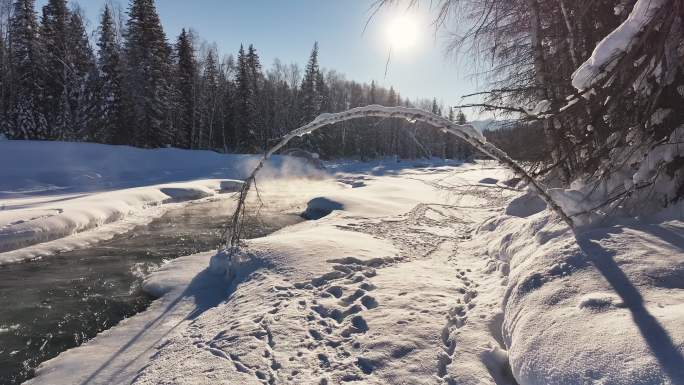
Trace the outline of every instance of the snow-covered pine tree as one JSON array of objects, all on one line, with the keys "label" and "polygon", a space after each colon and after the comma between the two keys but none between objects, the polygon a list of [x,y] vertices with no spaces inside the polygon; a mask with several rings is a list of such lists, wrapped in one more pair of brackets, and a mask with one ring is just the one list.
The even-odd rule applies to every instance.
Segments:
[{"label": "snow-covered pine tree", "polygon": [[1,12],[3,5],[0,1],[0,134],[6,134],[8,129],[7,125],[8,121],[8,115],[7,117],[8,108],[9,84],[11,83],[10,68],[7,62],[8,52],[7,54],[6,33],[6,29],[7,25],[4,16]]},{"label": "snow-covered pine tree", "polygon": [[98,91],[98,110],[100,117],[98,121],[99,128],[103,134],[102,140],[106,143],[117,144],[126,144],[130,142],[130,132],[126,123],[124,93],[123,64],[121,58],[121,52],[117,37],[117,32],[110,6],[106,5],[101,17],[99,32],[98,49],[99,82]]},{"label": "snow-covered pine tree", "polygon": [[88,38],[80,10],[76,9],[71,13],[67,28],[66,40],[68,49],[67,62],[69,67],[66,76],[65,82],[68,92],[68,105],[71,109],[70,114],[71,120],[68,125],[64,138],[72,140],[81,140],[103,142],[106,136],[97,123],[96,118],[96,109],[97,105],[96,96],[96,90],[98,77],[97,72],[96,59]]},{"label": "snow-covered pine tree", "polygon": [[219,132],[216,128],[219,115],[218,112],[220,99],[218,79],[219,79],[219,70],[217,60],[217,53],[215,48],[209,48],[207,52],[202,73],[200,102],[201,118],[198,133],[197,143],[200,148],[214,148],[218,141],[216,136]]},{"label": "snow-covered pine tree", "polygon": [[321,99],[318,94],[316,84],[319,73],[318,56],[318,43],[315,42],[307,64],[301,85],[299,98],[300,106],[300,122],[303,123],[312,121],[318,114],[320,110],[320,103]]},{"label": "snow-covered pine tree", "polygon": [[[299,95],[299,106],[300,122],[302,123],[310,121],[323,112],[330,112],[329,94],[329,90],[325,82],[325,77],[320,68],[318,60],[319,52],[319,47],[318,42],[315,42],[310,55],[301,84]],[[332,137],[331,132],[317,132],[304,138],[304,145],[309,151],[316,152],[330,153],[335,146],[330,139]]]},{"label": "snow-covered pine tree", "polygon": [[252,141],[250,148],[254,151],[260,152],[265,150],[263,142],[260,138],[268,137],[268,129],[265,125],[263,118],[260,111],[263,111],[261,93],[263,86],[263,82],[264,78],[259,56],[255,47],[251,43],[247,50],[246,60],[252,92],[253,104],[255,107],[255,114],[252,119],[254,127],[251,133]]},{"label": "snow-covered pine tree", "polygon": [[1,120],[0,125],[0,132],[7,133],[7,128],[8,118],[7,114],[9,110],[8,106],[9,102],[11,79],[11,75],[9,62],[8,39],[8,33],[12,8],[12,0],[0,0],[0,116]]},{"label": "snow-covered pine tree", "polygon": [[[399,128],[400,122],[392,121],[394,122],[387,122],[385,126],[386,137],[386,150],[385,155],[399,155],[399,147],[398,143],[399,133]],[[398,96],[392,85],[388,92],[386,105],[391,107],[392,106],[397,106],[399,102],[398,101]]]},{"label": "snow-covered pine tree", "polygon": [[[215,141],[213,145],[215,149],[220,149],[227,152],[230,139],[228,137],[232,129],[232,104],[225,101],[232,98],[234,86],[230,78],[233,76],[234,64],[231,55],[220,62],[218,66],[218,77],[217,79],[218,87],[216,107]],[[216,54],[218,58],[218,50]]]},{"label": "snow-covered pine tree", "polygon": [[[455,137],[453,139],[450,134],[446,137],[445,150],[445,158],[450,159],[459,158],[459,144]],[[454,112],[454,107],[449,107],[449,111],[447,115],[447,119],[452,122],[456,122],[456,116]]]},{"label": "snow-covered pine tree", "polygon": [[70,48],[68,40],[68,26],[71,16],[66,0],[50,0],[42,9],[42,15],[39,38],[43,49],[41,57],[43,62],[44,76],[42,109],[46,118],[48,127],[48,138],[53,139],[74,139],[70,134],[72,127],[69,82],[71,67],[71,58],[69,52]]},{"label": "snow-covered pine tree", "polygon": [[329,88],[326,83],[324,73],[320,68],[316,76],[316,89],[318,98],[319,110],[319,114],[326,112],[331,112],[330,107],[330,92]]},{"label": "snow-covered pine tree", "polygon": [[239,151],[247,147],[248,138],[254,131],[254,122],[250,119],[255,113],[255,107],[253,103],[252,91],[249,76],[249,72],[245,55],[244,46],[241,45],[238,55],[237,61],[236,80],[236,94],[234,110],[235,110],[235,129],[234,134],[235,146],[235,150]]},{"label": "snow-covered pine tree", "polygon": [[260,147],[258,141],[259,120],[257,106],[257,83],[255,78],[260,68],[257,55],[252,45],[246,55],[243,45],[241,46],[238,57],[236,80],[235,121],[235,132],[237,147],[237,151],[253,151]]},{"label": "snow-covered pine tree", "polygon": [[[456,158],[464,160],[469,160],[473,158],[473,150],[472,146],[468,144],[463,142],[462,140],[456,139],[456,145],[455,143],[456,151]],[[467,124],[467,119],[463,111],[459,109],[458,113],[456,115],[455,122],[460,125],[464,125]]]},{"label": "snow-covered pine tree", "polygon": [[135,143],[143,147],[160,147],[173,143],[173,131],[170,116],[171,98],[170,77],[170,50],[158,15],[153,0],[132,0],[129,9],[129,16],[125,38],[126,72],[126,82],[132,108],[132,118],[130,123],[134,129]]},{"label": "snow-covered pine tree", "polygon": [[[430,139],[428,145],[433,155],[439,157],[446,158],[447,146],[447,135],[439,131],[435,130],[431,128],[427,128],[429,134],[425,135]],[[442,109],[436,98],[433,98],[432,100],[430,109],[433,114],[440,116],[442,115]]]},{"label": "snow-covered pine tree", "polygon": [[467,119],[465,115],[462,110],[459,110],[458,115],[457,113],[456,118],[455,120],[457,124],[462,125],[466,124],[467,123]]},{"label": "snow-covered pine tree", "polygon": [[197,98],[196,85],[198,69],[192,37],[185,29],[182,29],[176,44],[177,62],[175,72],[175,87],[177,91],[177,98],[176,105],[178,105],[176,131],[176,143],[178,147],[185,148],[196,148],[197,144],[195,138],[197,115]]},{"label": "snow-covered pine tree", "polygon": [[14,4],[13,14],[10,23],[9,44],[13,94],[9,114],[9,126],[8,133],[10,138],[21,139],[48,139],[47,124],[43,114],[38,107],[42,102],[39,92],[41,88],[42,71],[40,60],[41,55],[39,43],[37,36],[38,26],[34,5],[36,0],[17,0]]},{"label": "snow-covered pine tree", "polygon": [[223,60],[221,75],[222,92],[221,113],[222,146],[225,153],[236,147],[236,143],[234,135],[235,131],[235,113],[236,85],[234,80],[236,75],[237,70],[234,57],[231,55]]}]

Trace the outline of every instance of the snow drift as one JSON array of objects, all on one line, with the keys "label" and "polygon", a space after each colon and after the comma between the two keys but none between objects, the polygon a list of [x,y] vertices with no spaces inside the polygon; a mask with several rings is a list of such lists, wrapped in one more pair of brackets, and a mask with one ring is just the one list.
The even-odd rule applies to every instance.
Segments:
[{"label": "snow drift", "polygon": [[[242,185],[241,180],[258,161],[258,156],[244,155],[227,155],[206,151],[191,151],[168,148],[147,150],[130,147],[80,143],[14,141],[1,141],[0,146],[0,163],[13,166],[0,168],[0,264],[15,262],[81,247],[129,230],[138,225],[146,223],[164,213],[164,205],[212,197],[220,193],[237,191]],[[274,157],[266,166],[262,177],[271,178],[311,175],[321,176],[324,172],[296,158]]]},{"label": "snow drift", "polygon": [[594,228],[576,235],[566,227],[551,220],[548,213],[539,213],[528,218],[502,217],[485,224],[479,234],[489,245],[489,254],[511,265],[503,303],[505,315],[503,330],[513,373],[520,384],[529,385],[618,384],[647,385],[684,383],[684,296],[684,225],[678,221],[648,224],[634,221],[608,227]]}]

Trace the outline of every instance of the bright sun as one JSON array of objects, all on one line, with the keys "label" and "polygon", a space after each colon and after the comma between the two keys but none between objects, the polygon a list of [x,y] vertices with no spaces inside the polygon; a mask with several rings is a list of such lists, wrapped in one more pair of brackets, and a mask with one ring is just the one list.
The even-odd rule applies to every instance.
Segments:
[{"label": "bright sun", "polygon": [[398,51],[404,51],[413,47],[418,42],[418,27],[415,18],[413,18],[409,15],[400,15],[391,20],[387,29],[387,36],[393,50]]}]

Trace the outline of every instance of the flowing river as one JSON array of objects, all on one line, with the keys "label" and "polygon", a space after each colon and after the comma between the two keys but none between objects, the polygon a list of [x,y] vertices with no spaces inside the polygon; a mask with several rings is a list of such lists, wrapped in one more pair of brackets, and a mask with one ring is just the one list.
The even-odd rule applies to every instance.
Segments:
[{"label": "flowing river", "polygon": [[[41,363],[68,349],[78,346],[124,319],[144,310],[154,299],[141,290],[142,282],[147,273],[168,260],[217,248],[224,227],[233,211],[233,202],[227,198],[215,201],[192,203],[172,209],[159,219],[94,246],[30,262],[0,266],[0,384],[18,384],[32,377],[34,369]],[[267,235],[283,227],[302,221],[300,215],[263,212],[256,218],[248,218],[244,226],[244,238],[255,238]]]}]

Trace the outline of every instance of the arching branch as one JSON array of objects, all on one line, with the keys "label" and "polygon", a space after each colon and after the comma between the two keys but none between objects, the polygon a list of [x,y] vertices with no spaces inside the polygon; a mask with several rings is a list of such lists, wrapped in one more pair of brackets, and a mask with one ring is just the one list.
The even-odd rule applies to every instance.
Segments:
[{"label": "arching branch", "polygon": [[230,234],[226,234],[228,245],[232,250],[236,250],[239,245],[241,229],[240,225],[245,212],[245,202],[249,191],[258,173],[270,157],[281,149],[291,140],[311,133],[323,127],[353,119],[373,117],[405,119],[411,122],[419,121],[430,125],[463,140],[485,154],[501,162],[527,183],[570,227],[575,228],[572,220],[553,199],[542,185],[504,152],[486,140],[484,136],[471,125],[458,125],[442,117],[420,109],[404,107],[388,107],[376,105],[364,106],[337,113],[320,115],[312,122],[289,133],[275,146],[265,154],[250,176],[246,179],[240,192],[238,203],[232,219]]}]

